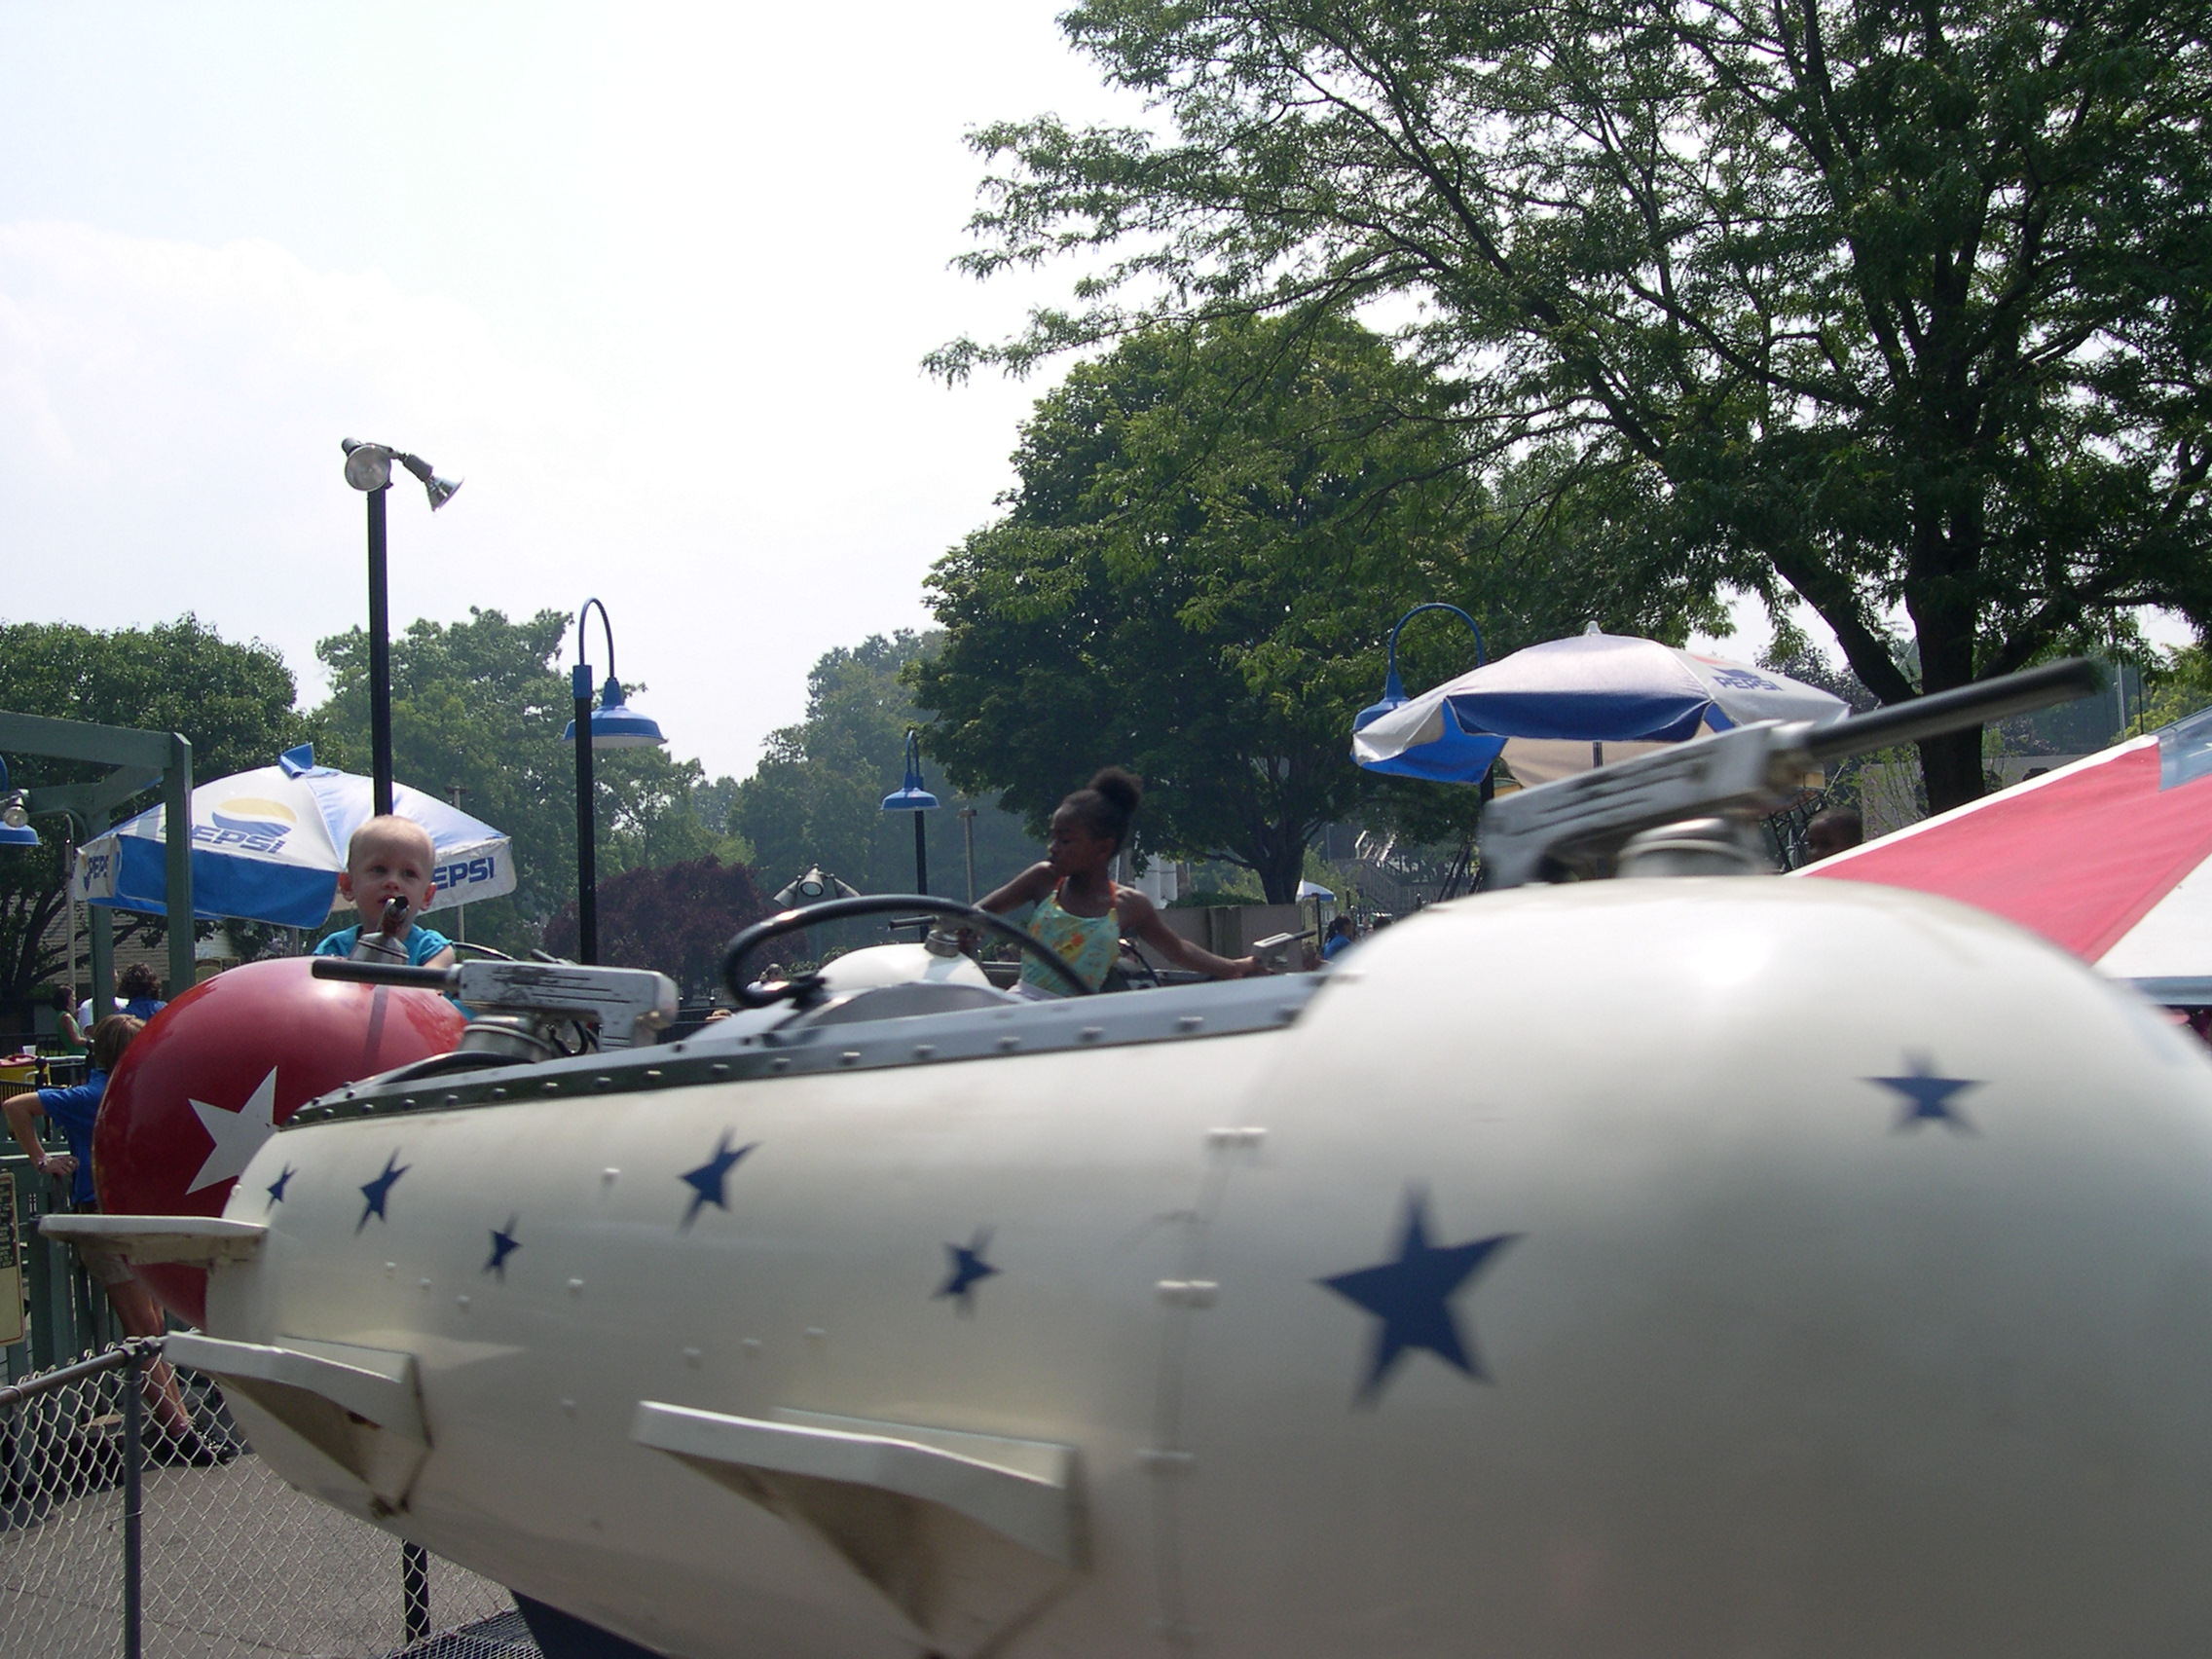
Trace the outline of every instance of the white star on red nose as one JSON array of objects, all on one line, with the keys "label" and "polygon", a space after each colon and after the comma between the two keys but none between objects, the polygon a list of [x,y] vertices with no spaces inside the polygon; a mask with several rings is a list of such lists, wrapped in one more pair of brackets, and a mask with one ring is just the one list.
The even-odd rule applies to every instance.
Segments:
[{"label": "white star on red nose", "polygon": [[187,1192],[195,1192],[240,1175],[276,1129],[273,1120],[276,1072],[273,1069],[238,1110],[231,1110],[193,1099],[189,1102],[214,1145]]}]

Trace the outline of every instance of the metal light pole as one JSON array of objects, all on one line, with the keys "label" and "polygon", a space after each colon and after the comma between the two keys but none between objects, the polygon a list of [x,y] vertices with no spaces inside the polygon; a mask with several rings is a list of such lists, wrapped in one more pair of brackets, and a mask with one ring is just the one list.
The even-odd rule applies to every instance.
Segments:
[{"label": "metal light pole", "polygon": [[[465,927],[466,903],[461,903],[455,906],[456,934],[456,943],[466,943]],[[459,812],[462,798],[473,793],[465,787],[456,781],[448,785],[449,799]]]},{"label": "metal light pole", "polygon": [[1477,668],[1485,665],[1487,654],[1480,627],[1468,613],[1455,606],[1440,602],[1428,602],[1413,607],[1394,626],[1389,637],[1386,679],[1382,698],[1359,713],[1352,723],[1355,732],[1408,702],[1398,669],[1396,657],[1399,637],[1406,625],[1417,616],[1429,611],[1446,611],[1459,618],[1474,636]]},{"label": "metal light pole", "polygon": [[918,729],[910,727],[905,740],[904,778],[901,789],[883,798],[881,809],[886,812],[907,811],[913,813],[917,895],[928,894],[927,851],[924,813],[939,808],[938,797],[923,789],[918,745]]},{"label": "metal light pole", "polygon": [[[593,597],[578,611],[578,659],[571,671],[572,718],[563,739],[573,743],[576,768],[578,961],[596,965],[598,950],[596,902],[596,830],[593,790],[593,751],[664,745],[667,740],[654,720],[629,708],[614,670],[611,626],[604,604]],[[608,661],[608,675],[599,692],[600,707],[594,712],[592,671],[585,657],[585,633],[589,611],[596,608],[601,615]]]},{"label": "metal light pole", "polygon": [[967,901],[972,906],[976,901],[975,822],[977,815],[975,807],[964,807],[956,810],[956,816],[962,823],[965,845]]},{"label": "metal light pole", "polygon": [[386,816],[393,811],[386,504],[392,461],[396,461],[424,485],[434,513],[461,488],[461,481],[441,479],[422,458],[376,443],[349,438],[342,440],[347,483],[367,495],[367,514],[370,713],[372,755],[373,812]]}]

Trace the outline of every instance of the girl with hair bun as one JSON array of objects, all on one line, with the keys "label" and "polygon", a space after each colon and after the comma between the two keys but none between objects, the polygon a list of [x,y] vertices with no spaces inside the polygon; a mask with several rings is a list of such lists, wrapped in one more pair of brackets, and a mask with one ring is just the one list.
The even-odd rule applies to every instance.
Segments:
[{"label": "girl with hair bun", "polygon": [[[1193,945],[1168,930],[1151,902],[1135,890],[1116,885],[1108,874],[1113,860],[1125,843],[1143,793],[1140,781],[1123,768],[1109,766],[1062,801],[1052,817],[1046,859],[983,899],[979,907],[1000,915],[1027,908],[1027,931],[1059,954],[1093,990],[1102,986],[1118,956],[1121,938],[1133,935],[1178,967],[1219,978],[1242,977],[1265,972],[1255,958],[1226,959]],[[1019,986],[1031,995],[1062,995],[1060,981],[1032,957],[1024,955]]]}]

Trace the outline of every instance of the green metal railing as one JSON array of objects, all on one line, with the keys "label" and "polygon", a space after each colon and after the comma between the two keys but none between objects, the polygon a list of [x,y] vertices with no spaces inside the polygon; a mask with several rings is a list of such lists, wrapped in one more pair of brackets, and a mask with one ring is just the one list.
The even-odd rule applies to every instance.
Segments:
[{"label": "green metal railing", "polygon": [[[43,1237],[38,1223],[44,1215],[68,1208],[68,1181],[37,1173],[20,1152],[0,1157],[0,1171],[13,1195],[11,1236],[0,1236],[0,1274],[11,1265],[10,1256],[20,1263],[27,1322],[23,1340],[0,1348],[0,1364],[7,1383],[65,1364],[82,1354],[110,1346],[125,1337],[106,1299],[68,1247]],[[52,1151],[66,1150],[57,1139]]]}]

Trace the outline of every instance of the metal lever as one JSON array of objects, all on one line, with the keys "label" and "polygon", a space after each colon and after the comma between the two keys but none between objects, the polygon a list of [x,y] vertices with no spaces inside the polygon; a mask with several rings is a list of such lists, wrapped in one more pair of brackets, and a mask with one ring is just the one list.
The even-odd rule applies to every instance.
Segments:
[{"label": "metal lever", "polygon": [[1551,866],[1580,876],[1603,875],[1627,841],[1645,830],[1715,815],[1748,821],[1788,803],[1806,771],[1834,759],[1921,739],[2075,699],[2098,691],[2102,679],[2093,662],[2072,659],[1819,725],[1763,721],[1683,743],[1613,766],[1602,767],[1494,799],[1483,811],[1481,834],[1485,886],[1499,890],[1541,879]]},{"label": "metal lever", "polygon": [[651,1034],[671,1024],[678,1011],[677,986],[668,977],[651,971],[557,963],[525,963],[502,960],[470,961],[446,970],[333,958],[316,958],[310,972],[322,978],[427,989],[453,996],[482,1014],[462,1039],[462,1049],[508,1053],[522,1059],[546,1058],[560,1052],[555,1029],[572,1022],[595,1028],[601,1049],[626,1048],[654,1040]]}]

